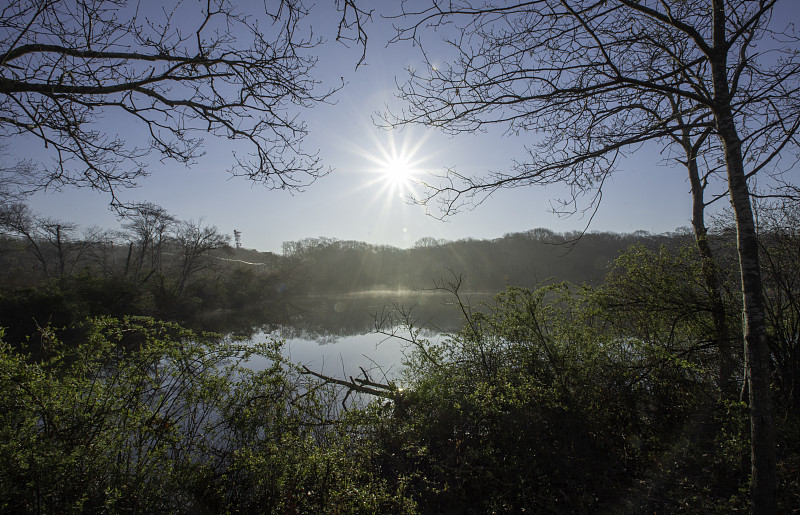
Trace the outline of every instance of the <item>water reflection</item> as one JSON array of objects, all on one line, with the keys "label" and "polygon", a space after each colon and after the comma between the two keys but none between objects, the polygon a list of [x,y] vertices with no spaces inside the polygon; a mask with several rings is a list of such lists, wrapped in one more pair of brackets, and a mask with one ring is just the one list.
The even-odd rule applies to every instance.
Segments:
[{"label": "water reflection", "polygon": [[[250,338],[259,333],[270,333],[279,329],[286,339],[308,339],[324,344],[336,343],[340,338],[374,333],[376,321],[391,324],[399,319],[401,313],[406,314],[415,327],[422,327],[437,332],[451,332],[458,329],[461,323],[460,312],[454,304],[452,296],[435,292],[386,292],[382,291],[339,294],[299,296],[289,298],[264,308],[234,312],[223,312],[208,314],[196,324],[204,330]],[[476,304],[486,299],[488,295],[476,294],[467,296],[470,303]]]},{"label": "water reflection", "polygon": [[[294,297],[264,310],[223,314],[206,317],[203,321],[203,329],[235,335],[255,341],[273,338],[286,340],[286,354],[293,362],[302,363],[316,371],[338,377],[357,375],[364,369],[376,380],[396,378],[402,363],[407,344],[398,339],[376,334],[376,328],[403,330],[402,326],[408,322],[423,330],[423,338],[438,339],[442,334],[457,330],[461,324],[461,314],[452,296],[436,292],[362,292],[354,293]],[[486,295],[467,295],[468,302],[475,305],[487,299]],[[254,360],[250,365],[259,368],[267,365]]]}]

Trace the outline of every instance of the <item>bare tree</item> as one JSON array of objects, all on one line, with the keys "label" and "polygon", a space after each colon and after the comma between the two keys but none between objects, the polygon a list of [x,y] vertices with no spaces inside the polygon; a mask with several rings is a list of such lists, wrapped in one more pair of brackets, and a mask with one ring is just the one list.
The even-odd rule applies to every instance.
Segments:
[{"label": "bare tree", "polygon": [[23,238],[27,245],[28,251],[32,253],[41,268],[45,278],[51,278],[50,260],[37,229],[37,220],[34,214],[30,210],[27,205],[19,203],[12,204],[2,204],[0,211],[0,227],[14,235]]},{"label": "bare tree", "polygon": [[795,199],[783,199],[779,201],[760,202],[757,207],[764,272],[764,289],[769,293],[766,297],[766,318],[771,329],[769,342],[775,365],[775,379],[788,410],[800,411],[800,206]]},{"label": "bare tree", "polygon": [[197,221],[185,221],[178,224],[175,233],[175,238],[181,255],[178,260],[179,278],[176,288],[176,292],[179,296],[183,291],[189,278],[197,272],[203,269],[206,265],[205,259],[210,251],[229,247],[230,236],[219,232],[216,226],[204,226],[202,220]]},{"label": "bare tree", "polygon": [[[124,211],[122,217],[127,220],[122,225],[130,237],[128,252],[125,268],[125,275],[130,274],[144,282],[154,273],[160,271],[161,267],[162,250],[167,240],[170,229],[176,224],[176,219],[163,208],[147,201]],[[144,274],[144,279],[140,277]]]},{"label": "bare tree", "polygon": [[719,365],[718,371],[719,377],[718,383],[722,398],[732,398],[734,394],[733,374],[734,370],[734,363],[728,317],[723,298],[719,266],[711,246],[706,221],[706,208],[725,196],[717,194],[707,194],[710,186],[720,180],[721,164],[721,150],[718,145],[714,145],[715,138],[710,138],[713,128],[705,123],[693,128],[691,121],[687,121],[681,99],[670,97],[673,118],[679,129],[670,135],[673,142],[680,150],[672,159],[685,167],[688,174],[692,199],[692,216],[691,221],[695,242],[701,261],[701,268],[710,303],[710,313],[712,320],[718,355]]},{"label": "bare tree", "polygon": [[464,203],[502,188],[557,183],[569,185],[572,194],[561,205],[574,212],[583,196],[596,208],[604,182],[623,156],[650,141],[667,144],[685,128],[708,132],[717,139],[725,169],[725,185],[735,214],[742,285],[745,351],[750,394],[753,510],[763,514],[777,511],[774,436],[769,383],[769,350],[767,344],[758,249],[748,179],[779,164],[785,148],[797,144],[800,109],[797,102],[800,77],[797,36],[791,29],[779,30],[771,16],[779,0],[713,0],[689,2],[654,0],[537,0],[526,2],[501,2],[461,0],[431,1],[428,8],[405,2],[396,40],[413,40],[425,50],[425,28],[446,29],[457,57],[451,66],[429,66],[412,74],[400,93],[408,103],[407,112],[387,118],[391,125],[420,123],[454,132],[479,130],[490,124],[504,124],[511,132],[532,131],[542,135],[541,141],[529,148],[529,160],[515,164],[510,171],[473,179],[451,170],[422,202],[439,202],[446,215]]},{"label": "bare tree", "polygon": [[83,240],[86,245],[87,255],[88,261],[98,268],[107,276],[115,276],[122,271],[118,263],[119,250],[124,248],[124,244],[120,240],[122,236],[121,231],[105,229],[98,227],[89,227],[84,232]]},{"label": "bare tree", "polygon": [[55,252],[56,259],[58,270],[58,277],[64,278],[68,271],[71,272],[74,265],[84,252],[87,246],[85,241],[78,241],[73,237],[78,227],[73,222],[66,222],[51,218],[45,218],[39,220],[40,233],[44,239]]},{"label": "bare tree", "polygon": [[[4,166],[4,182],[22,191],[66,185],[87,186],[113,194],[116,188],[130,186],[147,173],[147,157],[153,153],[163,159],[189,164],[202,154],[202,133],[240,141],[231,172],[272,187],[299,188],[325,173],[316,155],[301,148],[307,127],[297,117],[298,109],[324,102],[339,85],[321,91],[310,73],[317,59],[310,52],[322,41],[300,23],[307,11],[301,0],[266,1],[257,12],[243,13],[230,0],[169,1],[156,4],[117,0],[10,0],[0,11],[0,134],[5,138],[31,137],[42,143],[43,159]],[[357,8],[352,0],[335,1],[342,16],[339,37],[365,44],[366,37],[360,23],[370,14]],[[126,142],[116,125],[121,121],[143,129],[145,140]]]},{"label": "bare tree", "polygon": [[417,240],[414,244],[412,248],[434,248],[442,245],[444,242],[436,239],[432,237],[427,237],[427,236]]},{"label": "bare tree", "polygon": [[34,256],[46,278],[63,278],[74,266],[86,249],[88,244],[84,241],[80,241],[73,236],[77,229],[76,224],[51,218],[40,218],[30,211],[27,205],[19,203],[12,204],[0,204],[0,227],[25,241],[29,252]]}]

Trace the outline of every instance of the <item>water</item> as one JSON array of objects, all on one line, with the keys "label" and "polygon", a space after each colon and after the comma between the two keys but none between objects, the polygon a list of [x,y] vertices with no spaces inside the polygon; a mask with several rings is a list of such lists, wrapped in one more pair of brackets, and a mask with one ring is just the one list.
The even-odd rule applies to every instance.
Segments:
[{"label": "water", "polygon": [[[342,379],[358,376],[363,378],[365,372],[369,379],[377,382],[386,383],[399,377],[407,344],[398,339],[384,337],[374,334],[361,334],[340,337],[334,341],[322,342],[313,339],[292,337],[286,339],[281,328],[269,333],[259,333],[251,341],[263,341],[269,338],[282,339],[286,340],[283,355],[292,362],[305,366],[318,373]],[[247,365],[257,370],[268,366],[266,358],[255,358]]]},{"label": "water", "polygon": [[[411,350],[408,342],[378,332],[391,333],[395,330],[400,336],[408,337],[408,323],[416,329],[423,329],[420,337],[435,341],[458,329],[461,325],[460,312],[451,295],[434,292],[387,292],[383,291],[311,296],[295,298],[283,305],[279,314],[272,313],[269,319],[242,325],[245,329],[235,331],[246,335],[250,341],[258,342],[273,338],[285,341],[284,354],[290,361],[304,365],[316,372],[342,379],[367,374],[371,380],[384,383],[399,377],[405,354]],[[254,358],[248,365],[259,370],[267,366],[266,358]],[[467,295],[467,301],[474,305],[486,299],[486,295]]]}]

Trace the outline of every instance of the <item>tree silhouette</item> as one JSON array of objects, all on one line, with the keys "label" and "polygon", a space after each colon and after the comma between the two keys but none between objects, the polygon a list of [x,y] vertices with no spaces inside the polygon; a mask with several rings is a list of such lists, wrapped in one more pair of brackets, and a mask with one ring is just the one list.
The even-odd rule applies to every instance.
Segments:
[{"label": "tree silhouette", "polygon": [[182,221],[177,226],[174,239],[177,244],[177,249],[180,254],[178,261],[179,278],[176,288],[176,294],[181,295],[190,277],[199,271],[206,267],[205,259],[210,251],[229,247],[230,236],[220,233],[216,226],[204,225],[202,219],[197,221]]},{"label": "tree silhouette", "polygon": [[[302,3],[291,0],[264,3],[260,11],[243,12],[228,0],[207,0],[198,4],[176,0],[155,6],[120,0],[89,0],[81,3],[56,0],[11,0],[0,12],[0,130],[3,138],[33,137],[43,145],[43,157],[3,167],[4,186],[14,184],[12,193],[66,185],[87,186],[113,194],[116,188],[132,186],[147,173],[147,157],[153,153],[162,159],[189,164],[202,155],[202,134],[209,134],[239,141],[230,172],[274,188],[301,188],[325,172],[316,155],[300,146],[307,129],[296,111],[325,101],[338,86],[320,91],[310,72],[317,61],[310,51],[323,42],[300,23],[307,12]],[[339,36],[365,43],[361,22],[368,13],[358,10],[352,0],[335,1],[342,16]],[[121,121],[141,129],[147,139],[128,143],[118,126]]]},{"label": "tree silhouette", "polygon": [[[144,282],[153,274],[161,271],[162,251],[168,239],[170,232],[178,221],[163,208],[155,204],[147,202],[138,204],[123,212],[122,217],[125,221],[122,226],[130,239],[128,246],[128,255],[126,260],[125,275],[131,275],[138,280]],[[144,278],[140,277],[144,274]]]}]

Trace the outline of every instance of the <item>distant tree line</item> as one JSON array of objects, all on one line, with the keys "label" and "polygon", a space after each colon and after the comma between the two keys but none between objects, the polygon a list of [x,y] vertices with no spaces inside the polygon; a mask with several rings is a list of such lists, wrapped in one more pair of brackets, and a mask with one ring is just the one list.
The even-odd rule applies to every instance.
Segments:
[{"label": "distant tree line", "polygon": [[[159,206],[146,202],[122,214],[119,230],[81,229],[72,222],[37,216],[25,204],[6,204],[0,213],[0,284],[1,322],[9,328],[9,339],[33,333],[37,325],[53,322],[62,327],[89,315],[146,315],[186,323],[194,327],[226,331],[247,329],[216,325],[220,317],[209,319],[214,313],[253,313],[245,324],[286,322],[291,304],[283,301],[301,296],[357,292],[430,290],[451,273],[463,277],[462,292],[496,293],[510,286],[532,288],[564,281],[574,284],[597,285],[607,280],[608,268],[634,244],[652,251],[690,246],[695,238],[689,228],[668,233],[556,232],[542,228],[507,234],[491,240],[467,239],[449,241],[423,237],[409,249],[322,237],[284,242],[282,255],[230,246],[231,238],[203,221],[181,221]],[[707,238],[715,253],[714,273],[720,283],[738,285],[735,269],[735,238],[729,224],[720,219]],[[764,245],[793,240],[775,227],[792,227],[787,210],[765,209]],[[770,269],[779,269],[792,254],[784,252],[766,262]],[[769,315],[779,322],[781,309],[775,308]],[[728,290],[711,297],[732,294]]]},{"label": "distant tree line", "polygon": [[[635,243],[673,246],[692,239],[687,229],[658,235],[642,231],[626,234],[607,232],[580,233],[576,232],[558,233],[542,228],[508,234],[492,240],[466,239],[451,241],[423,237],[408,249],[323,237],[284,242],[282,255],[231,246],[231,237],[201,220],[179,220],[163,208],[151,203],[143,203],[123,212],[118,230],[89,228],[82,231],[74,222],[38,216],[23,203],[9,203],[0,209],[0,259],[3,265],[3,288],[26,287],[82,275],[103,276],[124,280],[139,289],[156,283],[162,292],[179,297],[189,292],[206,289],[218,279],[248,270],[255,274],[270,275],[279,283],[281,292],[304,293],[338,293],[371,290],[408,290],[429,288],[450,270],[466,276],[466,289],[490,293],[502,290],[508,284],[532,287],[551,279],[581,283],[602,281],[608,265],[622,250]],[[245,307],[239,302],[233,302],[235,308]]]},{"label": "distant tree line", "polygon": [[89,315],[147,315],[194,325],[215,311],[258,313],[262,319],[285,317],[283,300],[289,296],[370,291],[425,290],[452,272],[465,276],[465,290],[492,294],[510,285],[534,288],[548,281],[569,281],[577,284],[601,282],[609,264],[627,247],[637,242],[653,248],[663,245],[673,247],[692,238],[688,230],[656,235],[641,231],[630,234],[603,233],[558,233],[541,228],[488,240],[468,239],[448,241],[425,237],[408,249],[321,237],[283,243],[283,255],[231,247],[231,238],[203,220],[180,220],[159,205],[143,203],[121,212],[119,229],[81,228],[71,221],[39,216],[23,203],[10,202],[0,208],[0,300],[4,306],[2,320],[14,333],[29,334],[36,324],[58,321],[60,326]]},{"label": "distant tree line", "polygon": [[230,237],[202,220],[179,220],[159,206],[146,202],[122,213],[120,230],[87,229],[83,232],[72,222],[37,216],[25,204],[7,203],[0,209],[0,252],[2,324],[10,328],[9,337],[29,333],[35,324],[56,323],[60,326],[89,315],[146,315],[187,322],[206,312],[221,309],[257,309],[284,290],[278,272],[277,256],[260,252],[254,257],[242,250],[237,260],[230,245]]},{"label": "distant tree line", "polygon": [[493,293],[504,289],[507,284],[532,288],[551,280],[581,283],[596,283],[602,280],[610,263],[625,249],[636,242],[652,247],[666,245],[672,247],[692,240],[691,232],[685,231],[655,235],[643,231],[627,234],[607,232],[580,233],[576,232],[558,233],[540,227],[525,232],[511,233],[492,240],[466,239],[451,241],[436,240],[428,237],[418,240],[412,248],[404,249],[355,241],[345,241],[328,238],[309,238],[283,244],[283,258],[287,269],[292,270],[295,287],[308,293],[333,293],[369,290],[399,290],[432,288],[435,281],[454,272],[465,276],[464,288],[470,291]]}]

